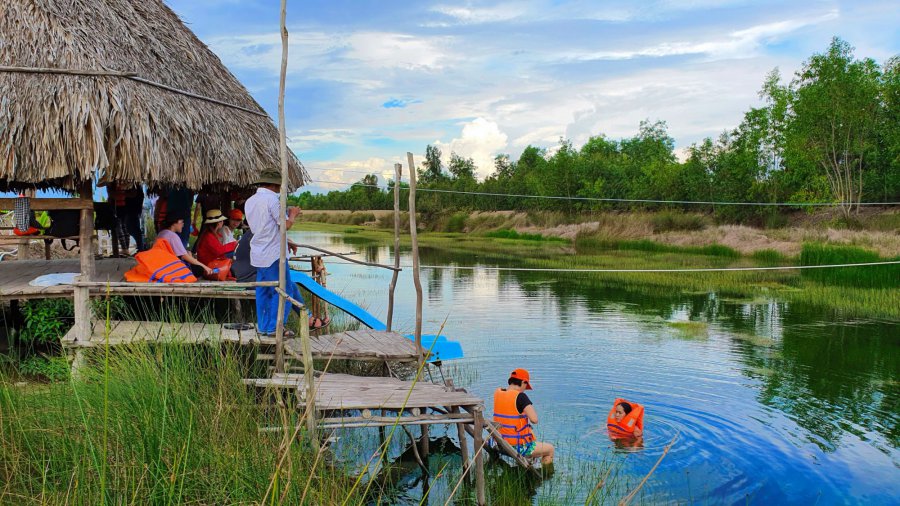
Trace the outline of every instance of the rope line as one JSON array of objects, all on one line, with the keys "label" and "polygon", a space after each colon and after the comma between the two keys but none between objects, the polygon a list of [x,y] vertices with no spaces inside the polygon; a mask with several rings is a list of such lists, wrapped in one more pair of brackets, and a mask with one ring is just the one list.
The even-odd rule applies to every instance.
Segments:
[{"label": "rope line", "polygon": [[[452,270],[517,271],[522,272],[547,272],[570,273],[679,273],[702,272],[735,272],[758,271],[776,271],[858,267],[892,265],[900,265],[900,260],[895,261],[818,265],[758,267],[703,268],[663,269],[588,269],[566,268],[541,268],[507,267],[469,266],[430,265],[420,265],[420,268]],[[349,262],[329,262],[333,264],[356,265]],[[411,269],[413,265],[401,265],[402,269]]]},{"label": "rope line", "polygon": [[[603,198],[581,197],[551,196],[545,195],[514,194],[435,189],[417,188],[417,192],[422,192],[503,197],[542,199],[626,203],[646,203],[669,204],[704,205],[762,206],[791,206],[814,207],[831,207],[840,203],[806,202],[726,202],[646,199]],[[333,181],[311,180],[316,183],[370,187],[382,189],[380,185],[371,185],[359,183],[350,183]],[[900,202],[862,202],[851,205],[872,206],[893,206],[900,205]],[[401,187],[401,191],[409,191],[408,187]]]}]

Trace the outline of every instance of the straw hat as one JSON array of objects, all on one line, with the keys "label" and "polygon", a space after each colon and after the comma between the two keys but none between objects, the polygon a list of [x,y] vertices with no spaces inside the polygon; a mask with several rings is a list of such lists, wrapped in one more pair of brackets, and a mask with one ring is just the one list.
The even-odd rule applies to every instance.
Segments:
[{"label": "straw hat", "polygon": [[219,209],[212,209],[207,211],[205,217],[204,224],[212,224],[225,221],[227,217],[223,215]]}]

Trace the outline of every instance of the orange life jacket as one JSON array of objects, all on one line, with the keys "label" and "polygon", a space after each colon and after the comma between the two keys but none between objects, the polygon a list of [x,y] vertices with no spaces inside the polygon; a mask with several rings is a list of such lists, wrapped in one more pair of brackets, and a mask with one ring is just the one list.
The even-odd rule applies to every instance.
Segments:
[{"label": "orange life jacket", "polygon": [[[612,436],[631,436],[637,428],[643,431],[643,424],[644,410],[643,406],[633,402],[629,402],[617,397],[614,402],[607,419],[607,428]],[[617,422],[614,417],[616,406],[623,402],[628,402],[632,407],[631,412],[627,413],[621,421]]]},{"label": "orange life jacket", "polygon": [[151,249],[134,255],[138,265],[125,273],[125,280],[131,282],[187,283],[196,282],[197,279],[186,264],[174,254],[170,244],[165,240],[157,240]]},{"label": "orange life jacket", "polygon": [[527,415],[518,412],[516,405],[516,400],[520,392],[499,388],[495,391],[494,398],[494,408],[493,421],[499,425],[499,431],[504,440],[514,447],[535,441],[535,438],[530,424]]}]

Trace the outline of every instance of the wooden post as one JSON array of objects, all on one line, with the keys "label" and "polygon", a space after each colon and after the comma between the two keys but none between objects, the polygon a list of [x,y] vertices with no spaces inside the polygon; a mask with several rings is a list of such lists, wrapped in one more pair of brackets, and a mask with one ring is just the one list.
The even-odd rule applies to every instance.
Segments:
[{"label": "wooden post", "polygon": [[[456,423],[460,446],[462,465],[462,470],[464,474],[468,476],[469,460],[469,456],[468,445],[466,436],[465,423]],[[454,413],[460,413],[459,407],[453,407],[451,411]]]},{"label": "wooden post", "polygon": [[396,163],[394,166],[395,170],[394,191],[394,265],[395,269],[393,273],[389,289],[389,297],[386,323],[387,331],[391,332],[394,304],[394,295],[399,273],[400,254],[399,250],[400,244],[400,182],[402,175],[402,164]]},{"label": "wooden post", "polygon": [[[310,332],[308,322],[301,316],[300,335],[304,368],[304,377],[306,381],[307,390],[306,405],[306,411],[307,417],[306,421],[310,439],[314,446],[318,449],[318,441],[316,433],[315,390],[315,382],[313,364],[313,359],[311,353]],[[306,307],[300,309],[301,314],[306,313]]]},{"label": "wooden post", "polygon": [[[83,208],[80,212],[80,229],[79,234],[80,256],[80,274],[79,281],[87,282],[92,280],[95,270],[95,264],[93,246],[93,226],[94,218],[92,209]],[[77,330],[76,340],[89,341],[92,333],[90,298],[89,287],[85,286],[75,286],[73,295],[75,326]],[[93,199],[92,181],[88,180],[82,184],[79,192],[82,199]]]},{"label": "wooden post", "polygon": [[[423,292],[420,279],[419,254],[417,238],[416,207],[415,202],[416,180],[415,166],[412,152],[408,152],[407,156],[410,175],[410,186],[409,207],[410,223],[411,245],[413,261],[413,277],[416,293],[416,309],[415,342],[417,353],[417,379],[424,369],[425,363],[425,354],[421,343],[422,325]],[[429,451],[429,437],[427,425],[422,425],[421,450],[423,458],[427,458]]]},{"label": "wooden post", "polygon": [[415,343],[418,356],[417,366],[421,373],[424,361],[424,351],[421,344],[422,322],[422,306],[423,300],[422,287],[420,279],[419,256],[417,237],[416,208],[415,198],[416,186],[416,175],[414,162],[412,152],[407,153],[410,175],[409,215],[410,219],[411,248],[413,260],[413,277],[416,293],[416,308]]},{"label": "wooden post", "polygon": [[[286,26],[286,0],[281,0],[280,24],[282,51],[278,101],[279,127],[279,145],[281,172],[279,227],[281,234],[279,262],[279,286],[281,290],[278,299],[276,330],[275,369],[276,373],[284,373],[284,328],[286,281],[286,259],[287,235],[286,224],[287,202],[288,171],[286,137],[286,127],[284,113],[284,104],[286,73],[288,57],[288,32]],[[301,315],[301,327],[309,325],[305,318]],[[304,369],[311,369],[311,364],[304,361]]]},{"label": "wooden post", "polygon": [[475,467],[476,497],[476,503],[480,506],[486,505],[484,468],[483,464],[484,444],[483,435],[484,427],[484,422],[482,412],[482,408],[480,406],[473,408],[474,420],[474,449],[475,453],[474,460]]}]

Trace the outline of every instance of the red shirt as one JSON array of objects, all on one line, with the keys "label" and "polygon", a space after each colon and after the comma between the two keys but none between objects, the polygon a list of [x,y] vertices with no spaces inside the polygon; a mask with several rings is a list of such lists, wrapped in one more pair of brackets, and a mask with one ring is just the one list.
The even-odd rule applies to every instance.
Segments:
[{"label": "red shirt", "polygon": [[203,232],[198,240],[197,250],[197,258],[202,264],[207,264],[213,260],[223,257],[228,253],[233,252],[238,242],[233,242],[227,245],[222,244],[215,233],[207,232]]}]

